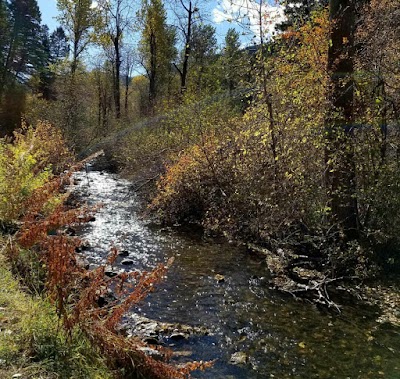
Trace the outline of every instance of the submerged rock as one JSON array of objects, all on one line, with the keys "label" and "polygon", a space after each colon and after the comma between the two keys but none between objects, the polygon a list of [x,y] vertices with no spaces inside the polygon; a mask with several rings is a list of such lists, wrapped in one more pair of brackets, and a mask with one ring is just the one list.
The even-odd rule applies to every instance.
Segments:
[{"label": "submerged rock", "polygon": [[158,350],[148,347],[140,347],[136,350],[138,350],[153,358],[157,360],[163,360],[164,356],[164,354]]},{"label": "submerged rock", "polygon": [[233,354],[232,355],[230,359],[230,363],[234,365],[242,365],[247,363],[248,361],[248,355],[244,352],[237,352]]},{"label": "submerged rock", "polygon": [[221,283],[225,282],[225,278],[224,275],[218,274],[217,273],[214,277],[214,279],[218,282],[216,283]]},{"label": "submerged rock", "polygon": [[130,325],[127,334],[132,336],[134,335],[139,337],[142,341],[154,344],[160,343],[164,340],[168,340],[168,339],[176,341],[181,340],[188,339],[192,336],[202,336],[211,335],[210,330],[203,326],[193,326],[171,323],[166,323],[149,319],[145,317],[134,314],[132,316],[133,321],[133,325]]}]

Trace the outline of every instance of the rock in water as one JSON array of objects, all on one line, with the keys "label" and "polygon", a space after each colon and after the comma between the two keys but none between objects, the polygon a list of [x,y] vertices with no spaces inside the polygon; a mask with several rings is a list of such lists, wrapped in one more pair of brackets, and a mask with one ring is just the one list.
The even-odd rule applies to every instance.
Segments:
[{"label": "rock in water", "polygon": [[214,277],[217,282],[219,283],[223,283],[225,280],[225,279],[224,275],[218,274],[217,273]]},{"label": "rock in water", "polygon": [[129,256],[129,252],[127,250],[123,250],[119,252],[118,255],[118,256],[123,257],[127,257]]},{"label": "rock in water", "polygon": [[242,365],[247,363],[248,361],[248,357],[246,353],[244,352],[237,352],[233,354],[232,355],[230,359],[230,363],[234,365]]},{"label": "rock in water", "polygon": [[121,261],[121,264],[124,265],[133,265],[134,261],[130,259],[125,259]]}]

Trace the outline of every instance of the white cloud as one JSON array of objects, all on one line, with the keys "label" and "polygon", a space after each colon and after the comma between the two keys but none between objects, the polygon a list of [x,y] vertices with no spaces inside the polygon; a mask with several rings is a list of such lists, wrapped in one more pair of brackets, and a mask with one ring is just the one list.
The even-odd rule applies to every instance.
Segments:
[{"label": "white cloud", "polygon": [[[256,40],[259,40],[260,34],[260,14],[261,16],[261,24],[264,35],[268,38],[272,36],[275,30],[275,25],[283,21],[284,19],[284,7],[280,5],[271,5],[260,0],[223,0],[212,12],[214,22],[219,23],[226,21],[236,22],[241,25],[250,32],[254,34]],[[260,1],[262,2],[260,8]]]}]

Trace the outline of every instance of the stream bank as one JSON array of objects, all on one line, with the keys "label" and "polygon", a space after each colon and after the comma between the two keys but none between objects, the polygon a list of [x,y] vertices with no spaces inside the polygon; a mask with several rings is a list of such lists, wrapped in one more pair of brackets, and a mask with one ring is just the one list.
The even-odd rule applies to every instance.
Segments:
[{"label": "stream bank", "polygon": [[102,207],[93,222],[85,226],[79,233],[88,242],[84,253],[91,269],[104,262],[110,247],[114,243],[123,253],[112,269],[117,271],[148,270],[174,256],[175,261],[163,283],[136,309],[125,320],[126,325],[134,324],[135,314],[164,323],[184,324],[197,328],[204,328],[211,332],[203,335],[194,333],[182,338],[171,338],[171,333],[160,342],[174,349],[174,360],[180,361],[217,359],[215,366],[205,372],[192,374],[198,378],[333,378],[398,378],[400,374],[400,365],[397,358],[400,350],[399,329],[387,324],[378,323],[380,314],[377,308],[350,300],[343,305],[341,314],[321,310],[314,305],[300,302],[291,296],[282,294],[270,288],[270,279],[265,260],[248,254],[247,249],[234,246],[225,242],[207,238],[198,230],[174,227],[162,228],[147,224],[138,215],[139,202],[130,182],[89,165],[88,170],[77,174],[77,195],[90,204],[103,203]]}]

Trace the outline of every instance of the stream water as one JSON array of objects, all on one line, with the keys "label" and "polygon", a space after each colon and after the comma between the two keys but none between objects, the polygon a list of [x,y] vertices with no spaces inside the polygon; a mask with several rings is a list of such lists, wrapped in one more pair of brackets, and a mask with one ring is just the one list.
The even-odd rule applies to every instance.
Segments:
[{"label": "stream water", "polygon": [[[179,228],[160,228],[147,225],[138,215],[138,201],[131,189],[130,183],[113,174],[97,171],[88,166],[88,170],[77,174],[79,196],[90,204],[103,203],[95,221],[85,226],[81,233],[91,246],[85,253],[92,266],[103,263],[112,244],[127,252],[134,265],[126,266],[117,261],[115,265],[116,270],[149,269],[175,255],[175,261],[168,273],[166,280],[134,311],[147,317],[165,322],[174,322],[197,326],[205,326],[213,332],[207,336],[193,336],[186,340],[178,341],[169,344],[174,350],[183,352],[178,360],[217,360],[213,368],[203,372],[194,372],[192,377],[217,379],[260,378],[320,378],[355,379],[375,378],[400,379],[400,329],[377,323],[377,309],[352,301],[347,301],[340,314],[324,310],[269,289],[267,269],[263,261],[244,250],[229,244],[206,238],[198,231]],[[230,364],[231,355],[237,352],[244,352],[248,357],[248,363],[241,365]],[[216,274],[223,275],[225,279],[222,283],[215,279]]]}]

